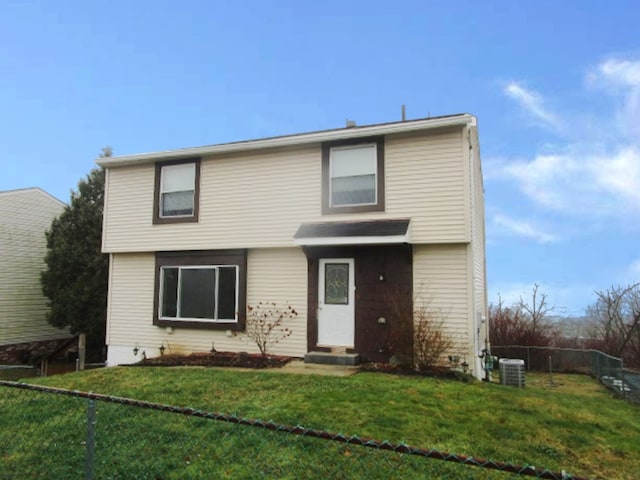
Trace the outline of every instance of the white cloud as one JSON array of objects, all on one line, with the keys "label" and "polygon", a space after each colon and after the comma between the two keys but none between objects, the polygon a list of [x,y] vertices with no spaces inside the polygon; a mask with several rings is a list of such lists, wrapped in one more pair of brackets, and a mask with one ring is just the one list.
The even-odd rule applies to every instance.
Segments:
[{"label": "white cloud", "polygon": [[490,181],[504,179],[504,170],[507,160],[500,158],[488,158],[486,157],[482,159],[482,169],[483,179],[485,182]]},{"label": "white cloud", "polygon": [[510,82],[505,87],[503,91],[508,96],[518,102],[525,111],[531,115],[543,125],[555,129],[561,129],[561,122],[557,115],[545,107],[543,97],[538,93],[532,90],[527,89],[517,82]]},{"label": "white cloud", "polygon": [[631,212],[640,213],[640,150],[633,146],[620,146],[618,151],[607,153],[597,153],[582,146],[572,145],[564,152],[536,156],[530,160],[519,160],[502,165],[502,178],[508,178],[516,181],[521,191],[539,205],[552,210],[560,212],[591,215],[625,215]]},{"label": "white cloud", "polygon": [[613,84],[625,87],[626,86],[636,87],[640,86],[640,62],[628,60],[612,58],[612,59],[607,60],[598,65],[595,75],[600,75],[603,79],[607,80]]},{"label": "white cloud", "polygon": [[[600,86],[614,88],[606,92],[612,96],[611,113],[597,116],[600,128],[604,131],[615,130],[605,141],[593,134],[592,128],[581,128],[580,119],[584,118],[584,124],[591,123],[593,116],[592,112],[581,112],[577,115],[572,115],[573,129],[572,138],[565,141],[563,145],[544,148],[544,153],[539,153],[527,159],[503,160],[489,166],[489,178],[515,182],[518,188],[537,205],[565,214],[622,216],[640,213],[640,61],[613,59],[599,64],[591,71],[589,78]],[[504,93],[527,108],[531,115],[549,125],[566,123],[544,108],[541,95],[527,90],[516,83],[510,83]],[[576,138],[575,131],[582,133]]]},{"label": "white cloud", "polygon": [[591,173],[593,178],[598,180],[598,184],[604,191],[608,192],[617,197],[622,201],[629,201],[629,206],[634,209],[640,210],[640,152],[638,148],[634,146],[628,146],[621,149],[612,156],[605,158],[596,158],[590,163],[593,170]]},{"label": "white cloud", "polygon": [[623,135],[636,136],[640,134],[640,125],[638,121],[640,114],[640,61],[635,61],[624,59],[613,58],[603,62],[591,71],[588,78],[595,86],[603,88],[620,101],[615,114],[616,125]]},{"label": "white cloud", "polygon": [[519,219],[512,218],[504,214],[499,213],[492,216],[489,228],[499,234],[501,234],[517,236],[533,240],[538,243],[544,244],[554,242],[558,240],[557,236],[546,232],[529,220]]},{"label": "white cloud", "polygon": [[633,283],[638,282],[640,281],[640,257],[633,262],[630,264],[627,270],[627,275],[625,276],[629,278],[629,283]]}]

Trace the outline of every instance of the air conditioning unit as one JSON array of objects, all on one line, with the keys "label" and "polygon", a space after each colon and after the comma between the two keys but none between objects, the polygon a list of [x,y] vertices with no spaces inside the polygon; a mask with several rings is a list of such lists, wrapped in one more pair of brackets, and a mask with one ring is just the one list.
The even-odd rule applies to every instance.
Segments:
[{"label": "air conditioning unit", "polygon": [[500,383],[504,385],[514,386],[524,388],[525,386],[525,364],[524,360],[518,359],[500,359],[499,363]]}]

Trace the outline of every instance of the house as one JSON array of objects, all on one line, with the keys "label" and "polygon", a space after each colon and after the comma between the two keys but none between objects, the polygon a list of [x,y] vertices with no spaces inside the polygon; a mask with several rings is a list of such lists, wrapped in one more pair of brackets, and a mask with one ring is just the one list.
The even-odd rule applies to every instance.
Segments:
[{"label": "house", "polygon": [[389,361],[387,338],[397,322],[386,300],[391,292],[412,309],[428,308],[442,316],[444,330],[456,343],[450,354],[468,363],[473,374],[480,377],[479,355],[487,339],[483,188],[476,121],[472,114],[457,115],[345,128],[178,150],[97,159],[106,170],[103,251],[110,255],[107,340],[109,365],[133,362],[144,356],[157,356],[161,345],[172,353],[216,350],[257,351],[244,335],[248,306],[273,301],[280,307],[292,306],[299,315],[285,324],[293,333],[273,348],[272,353],[302,357],[311,352],[355,353],[364,361]]},{"label": "house", "polygon": [[59,344],[70,338],[69,332],[50,326],[45,318],[48,310],[47,299],[43,296],[40,280],[41,271],[45,268],[46,241],[45,233],[51,226],[52,220],[62,213],[65,204],[39,188],[24,189],[0,192],[0,273],[0,354],[0,363],[22,363],[55,350]]}]

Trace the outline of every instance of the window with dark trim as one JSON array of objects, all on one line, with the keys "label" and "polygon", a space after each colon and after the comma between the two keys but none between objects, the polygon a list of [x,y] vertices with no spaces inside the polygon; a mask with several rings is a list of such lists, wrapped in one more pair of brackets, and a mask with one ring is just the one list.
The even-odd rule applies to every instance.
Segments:
[{"label": "window with dark trim", "polygon": [[213,250],[215,251],[156,252],[156,264],[154,304],[154,324],[160,326],[244,330],[246,315],[246,250]]},{"label": "window with dark trim", "polygon": [[384,137],[370,137],[366,138],[334,142],[328,142],[322,145],[322,214],[354,213],[376,211],[384,211],[385,206],[384,175]]},{"label": "window with dark trim", "polygon": [[198,222],[199,204],[200,159],[186,160],[156,163],[155,174],[154,203],[153,224],[189,222]]}]

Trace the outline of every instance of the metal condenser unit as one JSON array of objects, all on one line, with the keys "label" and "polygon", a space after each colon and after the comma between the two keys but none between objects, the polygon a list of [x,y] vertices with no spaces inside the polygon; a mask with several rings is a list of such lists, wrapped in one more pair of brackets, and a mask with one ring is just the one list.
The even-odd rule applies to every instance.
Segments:
[{"label": "metal condenser unit", "polygon": [[500,384],[507,385],[523,388],[525,387],[525,364],[524,360],[518,359],[500,359],[499,362]]}]

